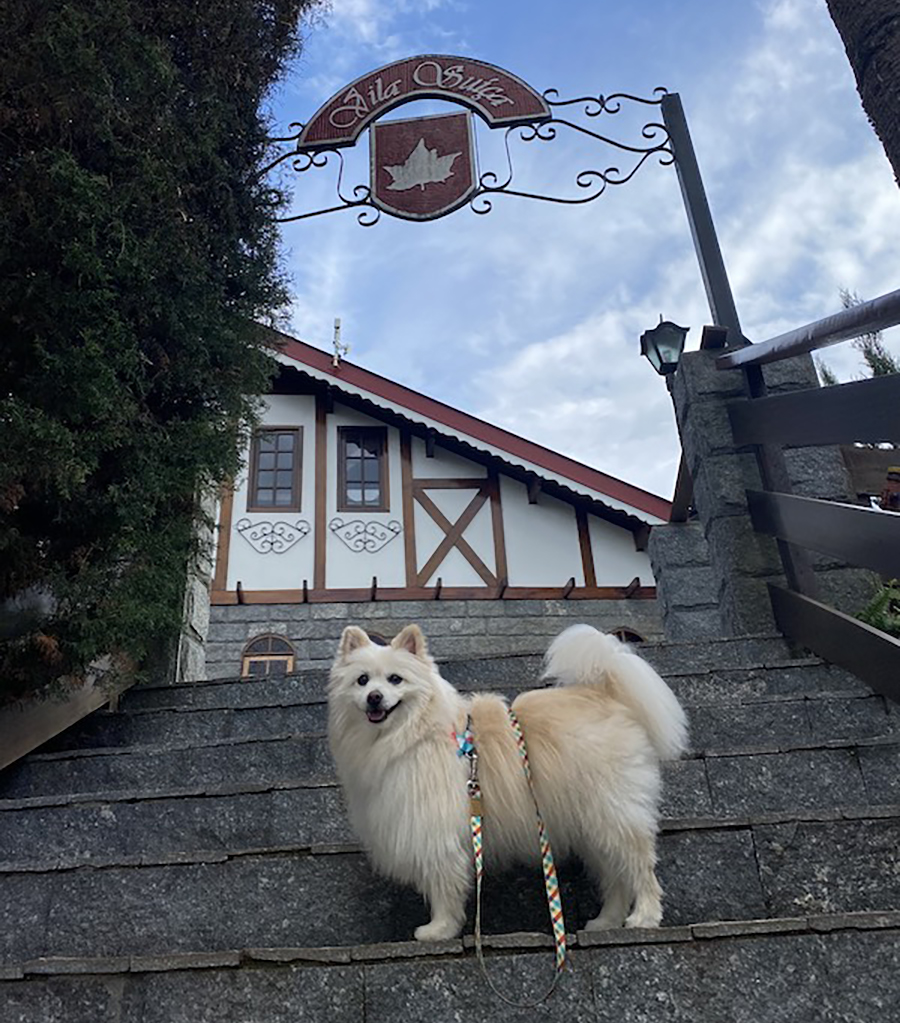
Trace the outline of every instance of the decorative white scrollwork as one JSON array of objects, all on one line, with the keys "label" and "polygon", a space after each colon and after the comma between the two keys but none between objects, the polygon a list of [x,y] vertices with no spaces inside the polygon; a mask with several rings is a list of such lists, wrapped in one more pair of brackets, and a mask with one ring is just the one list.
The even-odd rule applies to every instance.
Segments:
[{"label": "decorative white scrollwork", "polygon": [[243,518],[237,522],[235,529],[257,553],[264,554],[270,553],[283,554],[311,532],[311,526],[304,520],[298,520],[292,524],[285,521],[270,522],[266,520],[253,522],[248,518]]},{"label": "decorative white scrollwork", "polygon": [[402,525],[396,519],[385,523],[357,519],[346,522],[337,516],[329,522],[329,529],[352,551],[362,553],[375,553],[381,550],[392,540],[402,532]]}]

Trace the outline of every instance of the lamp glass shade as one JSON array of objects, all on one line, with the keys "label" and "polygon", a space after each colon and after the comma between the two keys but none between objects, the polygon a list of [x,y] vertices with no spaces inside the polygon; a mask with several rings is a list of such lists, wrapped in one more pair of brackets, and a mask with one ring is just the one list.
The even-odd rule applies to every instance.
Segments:
[{"label": "lamp glass shade", "polygon": [[641,334],[641,353],[646,357],[658,374],[665,375],[675,372],[682,353],[689,328],[679,326],[671,321],[662,321],[659,325]]}]

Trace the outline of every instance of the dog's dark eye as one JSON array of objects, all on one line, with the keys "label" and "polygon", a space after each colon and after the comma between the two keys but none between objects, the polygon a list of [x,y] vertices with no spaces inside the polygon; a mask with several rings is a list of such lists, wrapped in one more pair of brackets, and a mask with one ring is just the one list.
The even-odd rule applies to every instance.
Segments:
[{"label": "dog's dark eye", "polygon": [[369,681],[369,676],[366,674],[362,674],[357,678],[357,683],[362,686],[366,685]]},{"label": "dog's dark eye", "polygon": [[401,683],[403,681],[401,677],[397,674],[393,674],[388,677],[388,681],[392,684],[396,685]]}]

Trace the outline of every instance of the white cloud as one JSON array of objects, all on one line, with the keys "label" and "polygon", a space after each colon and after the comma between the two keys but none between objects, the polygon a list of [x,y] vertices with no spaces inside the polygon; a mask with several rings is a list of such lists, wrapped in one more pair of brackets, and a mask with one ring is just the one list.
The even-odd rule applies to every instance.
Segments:
[{"label": "white cloud", "polygon": [[[679,454],[666,387],[637,354],[637,337],[662,315],[691,326],[690,345],[695,346],[709,314],[673,170],[647,165],[631,183],[575,210],[500,197],[484,219],[464,210],[429,226],[384,219],[374,230],[360,229],[347,212],[305,222],[286,234],[296,253],[297,299],[294,319],[299,335],[329,347],[333,316],[340,315],[356,362],[650,490],[670,495]],[[754,14],[743,6],[732,36],[711,33],[703,51],[680,53],[679,82],[745,332],[755,341],[836,311],[842,285],[870,297],[896,288],[896,239],[900,234],[900,197],[879,144],[865,122],[845,55],[821,0],[765,0]],[[312,110],[347,81],[389,59],[417,52],[467,52],[469,43],[503,54],[514,28],[528,44],[519,57],[526,68],[543,45],[544,9],[501,2],[473,13],[439,0],[393,4],[368,0],[336,0],[329,27],[313,37],[306,55],[313,75],[301,84]],[[617,160],[596,146],[580,148],[562,134],[553,145],[520,146],[519,188],[534,180],[552,190],[570,187],[575,171]],[[576,39],[581,9],[576,3],[569,16],[561,11],[546,35],[570,18],[570,42],[583,48],[555,69],[558,81],[591,79],[596,41]],[[676,53],[686,20],[659,6],[660,60]],[[320,184],[298,181],[298,201],[333,204],[333,180]],[[841,375],[852,375],[859,359],[848,345],[824,355]],[[363,151],[344,185],[368,179]],[[504,27],[489,38],[478,34],[491,13]],[[494,167],[496,136],[482,154],[482,170]],[[641,68],[643,80],[654,84],[662,77],[657,66]],[[636,79],[627,52],[614,69]],[[619,131],[618,121],[591,127]]]}]

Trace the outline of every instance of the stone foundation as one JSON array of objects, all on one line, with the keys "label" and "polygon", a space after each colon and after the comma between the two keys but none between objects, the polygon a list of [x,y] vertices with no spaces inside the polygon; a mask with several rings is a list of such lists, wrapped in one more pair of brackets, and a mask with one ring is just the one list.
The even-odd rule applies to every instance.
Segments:
[{"label": "stone foundation", "polygon": [[250,639],[269,632],[288,638],[294,647],[298,668],[326,665],[332,660],[341,631],[349,623],[390,638],[409,622],[419,623],[428,638],[431,652],[439,660],[462,656],[478,656],[519,653],[543,654],[550,640],[568,625],[583,621],[605,631],[626,627],[647,640],[660,640],[663,631],[656,600],[451,600],[443,601],[392,601],[359,603],[271,604],[213,606],[206,642],[206,668],[209,679],[239,676],[243,650]]}]

